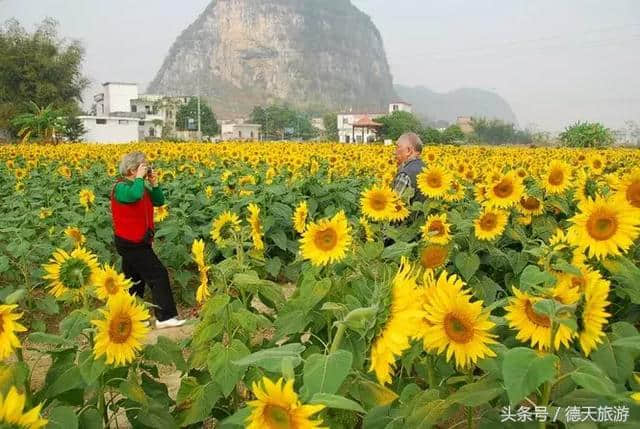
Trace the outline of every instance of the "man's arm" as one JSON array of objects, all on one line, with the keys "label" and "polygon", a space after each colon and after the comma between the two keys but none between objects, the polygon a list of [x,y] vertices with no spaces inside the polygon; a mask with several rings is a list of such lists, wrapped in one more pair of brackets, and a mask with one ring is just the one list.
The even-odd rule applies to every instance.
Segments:
[{"label": "man's arm", "polygon": [[129,183],[125,182],[120,182],[115,186],[114,195],[116,200],[121,203],[133,203],[140,200],[144,194],[144,180],[141,178],[136,178],[135,180]]},{"label": "man's arm", "polygon": [[408,174],[401,172],[395,177],[393,184],[393,188],[398,196],[402,196],[404,192],[411,184],[411,180]]}]

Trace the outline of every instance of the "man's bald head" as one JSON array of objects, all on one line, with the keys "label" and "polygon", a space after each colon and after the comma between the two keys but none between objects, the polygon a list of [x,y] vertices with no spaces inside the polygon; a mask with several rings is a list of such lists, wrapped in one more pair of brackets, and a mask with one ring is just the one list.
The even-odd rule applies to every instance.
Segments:
[{"label": "man's bald head", "polygon": [[409,159],[413,157],[419,156],[422,150],[423,143],[419,136],[415,133],[412,132],[401,135],[397,140],[396,155],[397,164],[401,165]]}]

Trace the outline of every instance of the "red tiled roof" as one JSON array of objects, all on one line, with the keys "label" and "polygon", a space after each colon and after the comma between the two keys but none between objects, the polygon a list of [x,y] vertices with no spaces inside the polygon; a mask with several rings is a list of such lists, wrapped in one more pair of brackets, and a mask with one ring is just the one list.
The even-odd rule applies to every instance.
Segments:
[{"label": "red tiled roof", "polygon": [[383,125],[383,124],[376,122],[372,120],[367,116],[365,116],[353,124],[354,127],[379,127]]}]

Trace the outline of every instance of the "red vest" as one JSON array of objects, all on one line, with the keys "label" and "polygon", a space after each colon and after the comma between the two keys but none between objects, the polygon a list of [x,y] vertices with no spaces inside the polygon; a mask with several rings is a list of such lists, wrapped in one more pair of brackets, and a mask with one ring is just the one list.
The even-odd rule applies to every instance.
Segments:
[{"label": "red vest", "polygon": [[[117,201],[114,194],[115,190],[115,185],[111,192],[111,207],[114,231],[115,235],[121,238],[129,241],[138,243],[143,241],[144,236],[148,229],[154,230],[154,209],[150,194],[145,187],[143,197],[139,200],[133,203],[121,203]],[[123,180],[118,179],[116,185]]]}]

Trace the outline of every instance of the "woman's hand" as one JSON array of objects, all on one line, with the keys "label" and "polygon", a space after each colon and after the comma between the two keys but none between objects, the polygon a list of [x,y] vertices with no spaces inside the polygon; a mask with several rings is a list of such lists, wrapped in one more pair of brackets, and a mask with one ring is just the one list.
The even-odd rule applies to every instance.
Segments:
[{"label": "woman's hand", "polygon": [[154,169],[151,174],[148,177],[148,179],[153,188],[158,186],[158,178],[157,174]]},{"label": "woman's hand", "polygon": [[147,165],[144,163],[143,163],[139,165],[139,166],[136,173],[136,178],[142,178],[144,179],[147,174]]}]

